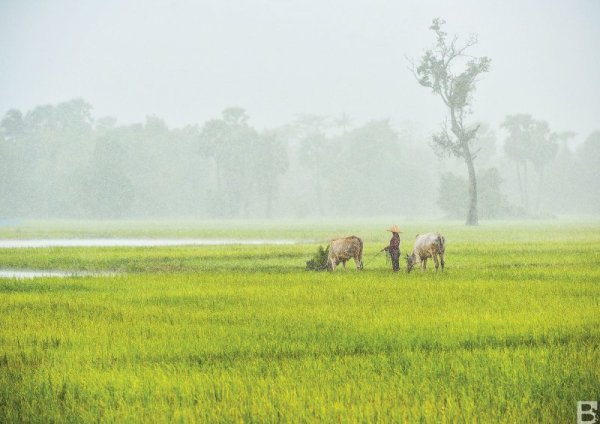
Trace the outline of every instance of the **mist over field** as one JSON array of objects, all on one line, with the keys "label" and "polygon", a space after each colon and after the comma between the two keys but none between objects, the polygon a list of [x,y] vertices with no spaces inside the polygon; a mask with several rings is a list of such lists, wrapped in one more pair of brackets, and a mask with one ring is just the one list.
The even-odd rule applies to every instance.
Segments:
[{"label": "mist over field", "polygon": [[412,1],[318,0],[0,0],[0,423],[47,422],[211,422],[554,423],[599,421],[600,366],[600,0]]},{"label": "mist over field", "polygon": [[460,44],[476,33],[478,42],[470,47],[469,55],[489,58],[490,64],[474,82],[464,118],[477,131],[470,143],[477,183],[479,219],[498,219],[600,214],[600,55],[600,4],[596,1],[503,2],[263,1],[185,1],[75,2],[3,1],[0,5],[0,219],[41,218],[299,218],[400,216],[410,218],[464,218],[468,211],[470,177],[462,157],[438,153],[432,140],[449,118],[447,107],[429,88],[424,88],[410,70],[437,41],[431,27],[433,18],[444,18],[449,43],[456,33]]}]

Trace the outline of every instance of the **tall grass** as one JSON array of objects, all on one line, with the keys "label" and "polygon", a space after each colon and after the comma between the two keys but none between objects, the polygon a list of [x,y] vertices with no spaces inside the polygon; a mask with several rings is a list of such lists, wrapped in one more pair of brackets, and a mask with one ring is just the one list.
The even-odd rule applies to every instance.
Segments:
[{"label": "tall grass", "polygon": [[[382,256],[367,259],[385,243],[386,235],[366,237],[364,273],[353,270],[319,273],[302,271],[317,244],[286,246],[241,246],[162,248],[71,248],[12,250],[0,252],[0,267],[55,268],[123,272],[115,277],[44,278],[33,280],[0,280],[0,422],[99,421],[296,422],[300,421],[511,422],[573,422],[577,400],[597,399],[600,394],[600,229],[592,224],[556,226],[551,233],[540,227],[485,227],[474,230],[442,223],[437,229],[445,233],[447,242],[446,273],[390,273]],[[404,251],[413,243],[407,236],[402,245]]]}]

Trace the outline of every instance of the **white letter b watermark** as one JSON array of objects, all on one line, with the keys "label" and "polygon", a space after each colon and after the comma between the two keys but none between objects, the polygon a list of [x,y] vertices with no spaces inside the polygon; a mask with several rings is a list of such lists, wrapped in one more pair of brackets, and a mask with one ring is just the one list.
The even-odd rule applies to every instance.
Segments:
[{"label": "white letter b watermark", "polygon": [[598,424],[598,401],[577,401],[577,424]]}]

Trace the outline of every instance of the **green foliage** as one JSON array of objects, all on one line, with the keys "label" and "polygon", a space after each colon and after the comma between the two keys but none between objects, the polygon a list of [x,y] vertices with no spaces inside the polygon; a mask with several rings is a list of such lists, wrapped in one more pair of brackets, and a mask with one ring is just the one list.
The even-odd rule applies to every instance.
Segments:
[{"label": "green foliage", "polygon": [[398,211],[401,204],[402,187],[399,182],[411,172],[402,166],[407,160],[406,154],[400,150],[400,141],[397,133],[393,129],[388,120],[368,122],[364,125],[338,137],[337,142],[339,153],[330,166],[330,181],[333,188],[332,196],[335,210],[338,215],[352,215],[384,214]]},{"label": "green foliage", "polygon": [[[136,249],[53,249],[9,250],[0,255],[0,266],[47,267],[82,267],[93,269],[137,271],[116,277],[45,278],[32,281],[0,280],[0,422],[145,422],[154,421],[229,422],[321,421],[326,422],[522,422],[572,422],[577,399],[595,399],[600,379],[600,316],[596,311],[600,290],[600,259],[589,252],[600,251],[599,222],[522,222],[466,228],[454,222],[407,223],[404,232],[411,235],[435,227],[447,237],[446,273],[391,273],[381,256],[360,273],[340,270],[330,274],[304,272],[302,259],[314,245]],[[359,233],[367,235],[366,252],[375,253],[381,245],[381,223],[361,223]],[[252,237],[266,229],[228,228],[224,226],[204,231],[228,231],[231,237],[247,231]],[[301,233],[320,238],[322,229],[312,233],[309,225],[280,232],[285,236]],[[339,228],[332,224],[324,230],[332,233]],[[153,225],[135,231],[157,231]],[[126,222],[121,231],[132,230]]]},{"label": "green foliage", "polygon": [[97,143],[90,161],[81,178],[80,195],[87,216],[99,218],[117,218],[129,211],[134,197],[134,188],[125,171],[125,151],[120,144],[109,139],[101,139]]},{"label": "green foliage", "polygon": [[77,99],[55,105],[39,106],[26,114],[13,109],[5,113],[0,125],[0,216],[17,217],[51,217],[72,218],[82,216],[101,218],[132,216],[232,216],[249,215],[270,216],[273,202],[279,191],[280,179],[289,166],[284,134],[266,131],[260,134],[248,124],[248,117],[241,108],[224,109],[222,118],[208,121],[201,130],[194,126],[171,130],[161,118],[148,117],[144,123],[119,126],[113,118],[92,119],[90,104]]},{"label": "green foliage", "polygon": [[597,170],[600,166],[600,130],[591,133],[586,139],[579,149],[578,154],[585,166],[591,170]]},{"label": "green foliage", "polygon": [[[430,175],[423,172],[423,151],[408,147],[409,137],[399,135],[392,127],[389,120],[369,121],[362,126],[333,136],[327,136],[323,133],[310,133],[303,137],[299,152],[301,163],[310,170],[315,197],[323,210],[333,211],[336,216],[348,216],[399,213],[412,213],[405,200],[407,193],[426,192],[430,186]],[[419,203],[429,201],[426,197],[416,196],[410,202],[417,208],[422,207]],[[329,192],[327,198],[322,194],[325,190]]]},{"label": "green foliage", "polygon": [[[435,201],[435,166],[431,166],[434,156],[418,134],[407,125],[395,129],[388,120],[371,121],[352,129],[348,115],[343,115],[336,121],[323,117],[305,115],[289,126],[259,132],[251,126],[249,117],[242,108],[226,108],[220,118],[210,120],[201,126],[194,125],[172,129],[159,117],[149,117],[143,122],[130,125],[118,124],[114,118],[92,116],[92,106],[79,98],[63,103],[40,106],[29,111],[9,110],[0,120],[0,217],[25,219],[42,217],[74,219],[85,217],[108,219],[122,217],[143,219],[161,217],[228,218],[253,217],[367,216],[397,214],[414,217],[437,212],[430,207]],[[550,133],[537,149],[535,170],[545,170],[547,184],[540,184],[548,213],[598,212],[597,182],[593,149],[571,154],[566,142],[572,133]],[[493,155],[494,135],[484,123],[465,128],[465,134],[477,130],[469,145],[474,159],[481,166]],[[561,144],[560,164],[556,159],[546,162],[557,144]],[[453,143],[457,140],[449,128],[438,135]],[[448,153],[441,142],[433,145],[444,154]],[[462,161],[460,146],[453,144]],[[504,178],[511,175],[502,168]],[[569,201],[556,202],[557,197]]]},{"label": "green foliage", "polygon": [[476,170],[473,163],[476,155],[471,149],[480,125],[467,125],[466,118],[471,112],[472,97],[481,74],[489,72],[491,59],[484,57],[475,57],[465,52],[477,43],[477,37],[471,36],[462,46],[457,44],[459,38],[455,36],[449,41],[444,30],[445,20],[438,18],[433,20],[430,29],[436,33],[436,43],[434,47],[426,51],[419,64],[413,72],[417,80],[422,86],[430,88],[434,94],[441,98],[448,111],[450,120],[450,128],[445,122],[439,133],[433,135],[432,140],[435,153],[440,157],[453,156],[463,159],[467,168],[469,178],[468,183],[469,205],[465,212],[467,225],[478,225],[478,207]]},{"label": "green foliage", "polygon": [[598,171],[600,168],[600,131],[595,131],[588,136],[585,141],[580,147],[577,152],[578,162],[582,165],[577,172],[578,180],[577,188],[581,190],[584,203],[581,207],[586,207],[589,211],[597,214],[600,213],[600,174]]},{"label": "green foliage", "polygon": [[[502,192],[501,187],[503,181],[497,169],[495,168],[489,168],[478,173],[478,191],[479,209],[480,217],[486,219],[499,219],[517,216],[523,216],[521,212],[509,203],[506,197]],[[438,191],[438,204],[445,213],[448,218],[460,218],[465,215],[468,205],[468,200],[467,183],[466,179],[448,172],[442,175],[440,185]]]},{"label": "green foliage", "polygon": [[477,43],[477,38],[473,35],[462,45],[457,45],[458,37],[448,40],[447,33],[442,29],[446,22],[438,17],[433,22],[430,28],[436,35],[436,46],[425,52],[414,72],[419,84],[431,89],[433,93],[440,97],[450,112],[451,124],[449,129],[444,126],[441,132],[432,137],[436,150],[440,155],[449,154],[459,157],[464,157],[468,152],[468,143],[472,141],[479,127],[468,128],[464,120],[469,111],[476,85],[480,75],[489,71],[491,60],[487,57],[475,57],[465,52]]},{"label": "green foliage", "polygon": [[324,191],[330,188],[331,163],[336,160],[339,154],[339,147],[337,141],[331,137],[328,137],[326,133],[330,126],[325,117],[310,115],[304,115],[297,119],[294,125],[299,141],[299,148],[297,152],[297,156],[300,164],[310,172],[310,183],[314,196],[318,214],[322,216],[326,213],[326,205]]},{"label": "green foliage", "polygon": [[248,216],[251,203],[257,198],[265,199],[265,214],[268,218],[272,212],[272,203],[278,188],[278,179],[287,169],[289,165],[287,153],[281,136],[272,131],[260,134],[248,124],[248,117],[242,107],[226,108],[222,113],[222,118],[207,121],[199,135],[200,154],[213,160],[216,168],[216,188],[211,197],[215,216]]},{"label": "green foliage", "polygon": [[199,137],[201,154],[214,160],[215,166],[217,195],[224,199],[224,208],[217,212],[224,216],[238,216],[245,213],[245,209],[252,196],[251,177],[252,170],[250,158],[254,141],[257,136],[256,131],[247,124],[247,118],[243,110],[236,108],[228,108],[223,111],[222,118],[209,121],[204,125]]},{"label": "green foliage", "polygon": [[253,146],[251,160],[253,168],[253,176],[257,189],[255,192],[257,197],[262,197],[265,201],[265,216],[269,219],[272,215],[272,204],[277,193],[279,185],[279,177],[283,175],[289,168],[289,161],[283,140],[283,136],[273,131],[267,131],[259,135],[255,140]]},{"label": "green foliage", "polygon": [[507,156],[516,162],[522,163],[530,160],[536,169],[540,170],[555,157],[558,151],[558,140],[565,137],[571,137],[567,134],[560,134],[552,133],[547,122],[533,119],[531,115],[524,114],[508,115],[500,126],[509,132],[504,145]]},{"label": "green foliage", "polygon": [[324,250],[322,246],[319,246],[313,258],[306,262],[306,270],[313,271],[318,271],[325,270],[328,264],[329,246],[327,246]]},{"label": "green foliage", "polygon": [[527,114],[508,115],[500,126],[508,132],[504,147],[506,155],[517,164],[517,175],[523,208],[529,210],[529,183],[527,179],[527,167],[528,161],[532,164],[538,175],[538,184],[535,211],[539,213],[543,195],[546,191],[545,182],[545,171],[547,167],[555,158],[559,150],[559,142],[565,143],[576,134],[569,132],[556,133],[551,131],[549,125],[546,121],[538,120]]},{"label": "green foliage", "polygon": [[6,185],[0,184],[0,195],[6,215],[19,217],[34,214],[54,216],[71,209],[67,207],[77,203],[77,188],[78,180],[74,176],[74,165],[87,160],[93,148],[92,139],[92,128],[91,105],[79,98],[54,105],[39,106],[24,114],[16,110],[7,112],[0,125],[0,134],[7,142],[0,158],[0,166],[7,168]]},{"label": "green foliage", "polygon": [[441,176],[440,183],[438,190],[438,199],[437,204],[446,214],[448,218],[457,219],[465,215],[467,209],[468,195],[466,181],[467,180],[450,172],[446,172]]}]

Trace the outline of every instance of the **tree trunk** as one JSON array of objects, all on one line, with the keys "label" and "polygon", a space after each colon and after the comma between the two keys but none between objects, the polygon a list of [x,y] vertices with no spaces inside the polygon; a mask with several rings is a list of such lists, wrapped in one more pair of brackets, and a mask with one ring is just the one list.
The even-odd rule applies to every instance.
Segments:
[{"label": "tree trunk", "polygon": [[525,212],[529,214],[529,205],[528,188],[527,167],[527,163],[525,160],[524,165],[524,177],[523,181],[524,197],[524,204]]},{"label": "tree trunk", "polygon": [[322,192],[321,183],[320,170],[321,169],[317,168],[316,173],[315,183],[316,191],[319,216],[324,216],[324,211],[322,199]]},{"label": "tree trunk", "polygon": [[469,206],[467,214],[466,225],[473,226],[478,226],[478,208],[477,185],[475,170],[474,166],[473,159],[467,146],[465,149],[465,159],[467,166],[468,170],[469,184]]},{"label": "tree trunk", "polygon": [[266,198],[266,208],[265,212],[266,214],[266,218],[271,218],[272,216],[272,200],[273,194],[272,196],[271,190],[267,189]]},{"label": "tree trunk", "polygon": [[216,178],[217,190],[220,194],[221,192],[221,180],[219,163],[215,158],[215,164]]},{"label": "tree trunk", "polygon": [[520,163],[519,161],[515,161],[517,174],[519,193],[522,206],[523,205],[525,204],[523,188],[522,179],[520,169]]},{"label": "tree trunk", "polygon": [[450,110],[452,126],[452,131],[457,138],[459,142],[468,171],[468,179],[469,205],[467,213],[466,225],[471,226],[478,226],[478,207],[477,188],[476,175],[473,161],[473,157],[470,151],[468,144],[469,140],[465,139],[465,132],[461,121],[457,120],[455,111],[452,106]]},{"label": "tree trunk", "polygon": [[544,171],[543,167],[539,167],[539,183],[537,196],[536,209],[536,213],[539,215],[541,209],[542,197],[543,190],[544,184],[543,186],[544,180]]}]

